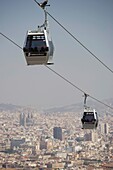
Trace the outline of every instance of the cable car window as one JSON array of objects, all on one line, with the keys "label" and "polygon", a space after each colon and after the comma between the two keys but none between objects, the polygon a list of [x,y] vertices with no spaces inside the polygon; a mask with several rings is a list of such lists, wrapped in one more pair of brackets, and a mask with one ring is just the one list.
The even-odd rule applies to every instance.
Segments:
[{"label": "cable car window", "polygon": [[94,115],[92,114],[86,114],[84,119],[86,120],[84,121],[89,121],[90,122],[94,120]]},{"label": "cable car window", "polygon": [[45,47],[46,46],[46,42],[41,40],[39,40],[35,39],[37,40],[32,40],[31,46],[32,48],[39,47]]},{"label": "cable car window", "polygon": [[26,43],[26,48],[29,48],[30,44],[30,40],[29,39]]},{"label": "cable car window", "polygon": [[30,47],[31,39],[32,41],[32,36],[28,36],[27,39],[26,44],[26,48],[29,48]]},{"label": "cable car window", "polygon": [[45,40],[45,39],[44,35],[34,35],[32,39],[35,40],[33,39],[37,40],[35,39],[41,40]]}]

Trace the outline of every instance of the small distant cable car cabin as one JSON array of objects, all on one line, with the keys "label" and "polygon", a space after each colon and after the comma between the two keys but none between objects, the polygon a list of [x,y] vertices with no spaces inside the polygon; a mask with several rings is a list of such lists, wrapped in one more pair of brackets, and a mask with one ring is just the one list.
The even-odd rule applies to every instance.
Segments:
[{"label": "small distant cable car cabin", "polygon": [[83,129],[96,129],[98,125],[98,120],[97,111],[96,113],[95,109],[86,108],[84,109],[83,118],[81,120]]},{"label": "small distant cable car cabin", "polygon": [[53,57],[53,53],[54,49],[52,41],[50,40],[47,34],[47,33],[46,29],[42,29],[44,30],[33,31],[29,31],[28,30],[27,35],[23,49],[24,54],[26,59],[27,65],[31,65],[52,64],[51,61]]}]

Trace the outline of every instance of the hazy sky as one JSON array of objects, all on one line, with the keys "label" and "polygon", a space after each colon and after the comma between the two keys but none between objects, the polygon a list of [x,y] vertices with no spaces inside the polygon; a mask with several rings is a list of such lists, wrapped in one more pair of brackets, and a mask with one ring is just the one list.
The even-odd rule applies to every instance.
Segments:
[{"label": "hazy sky", "polygon": [[[49,70],[44,66],[27,66],[24,56],[22,51],[0,35],[0,103],[9,103],[21,105],[27,105],[36,106],[40,108],[46,108],[71,104],[83,101],[81,92],[77,90]],[[48,12],[62,24],[77,38],[96,55],[101,60],[113,70],[113,0],[49,0],[51,5],[48,9]],[[51,68],[66,78],[84,91],[100,100],[111,98],[113,97],[113,74],[104,67],[96,60],[65,32],[52,18],[48,16],[51,34],[55,47],[55,51],[53,60],[54,64]],[[36,4],[33,0],[0,0],[0,31],[15,41],[18,45],[23,46],[27,30],[33,30],[37,29],[37,26],[42,24],[44,19],[44,13]]]}]

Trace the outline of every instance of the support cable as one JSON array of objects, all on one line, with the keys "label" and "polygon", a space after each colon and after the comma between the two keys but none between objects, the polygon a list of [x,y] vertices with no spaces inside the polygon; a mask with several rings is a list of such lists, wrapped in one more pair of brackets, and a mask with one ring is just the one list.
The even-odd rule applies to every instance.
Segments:
[{"label": "support cable", "polygon": [[1,35],[12,43],[16,46],[21,49],[24,49],[12,40],[2,33],[0,32]]},{"label": "support cable", "polygon": [[54,73],[65,81],[72,86],[81,92],[85,94],[87,94],[87,96],[91,98],[97,102],[103,105],[112,109],[113,109],[113,107],[112,107],[107,104],[105,104],[105,103],[90,95],[78,87],[70,81],[57,72],[52,69],[46,65],[45,66]]},{"label": "support cable", "polygon": [[[65,81],[72,86],[84,94],[88,94],[86,95],[91,98],[101,104],[113,110],[113,107],[112,107],[105,103],[90,95],[74,84],[63,76],[51,68],[46,65],[44,65],[44,66],[54,73]],[[16,43],[11,39],[7,37],[7,36],[0,32],[1,35],[12,43],[20,49],[22,50],[23,48]]]},{"label": "support cable", "polygon": [[[112,73],[113,73],[113,70],[110,68],[102,61],[92,52],[90,51],[92,50],[90,50],[82,43],[69,31],[56,19],[48,12],[46,11],[49,16],[61,27],[65,30],[63,31],[65,31],[76,41],[88,52],[99,62],[108,70]],[[40,4],[41,3],[39,3],[35,0],[33,0],[37,5],[38,3],[38,6],[42,8],[43,9]]]}]

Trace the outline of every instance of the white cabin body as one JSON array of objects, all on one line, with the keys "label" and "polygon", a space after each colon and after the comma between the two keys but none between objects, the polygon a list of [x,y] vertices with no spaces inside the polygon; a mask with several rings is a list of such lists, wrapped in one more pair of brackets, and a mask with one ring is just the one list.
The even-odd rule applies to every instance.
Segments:
[{"label": "white cabin body", "polygon": [[27,64],[28,65],[40,65],[44,64],[44,65],[48,64],[52,64],[52,62],[51,62],[53,57],[54,47],[52,41],[49,37],[49,35],[46,29],[41,30],[40,28],[38,31],[28,31],[27,34],[25,42],[23,49],[23,50]]},{"label": "white cabin body", "polygon": [[81,120],[83,128],[84,129],[96,129],[98,125],[98,120],[97,111],[96,113],[95,109],[87,108],[84,109],[83,118]]}]

